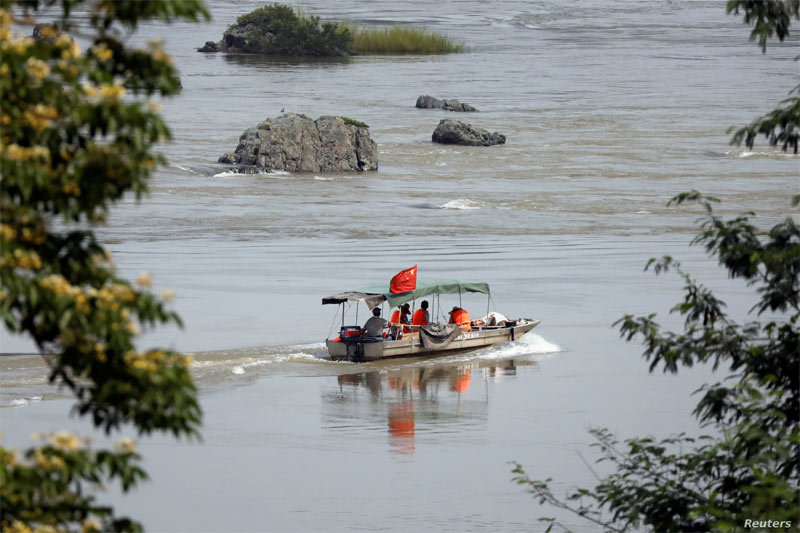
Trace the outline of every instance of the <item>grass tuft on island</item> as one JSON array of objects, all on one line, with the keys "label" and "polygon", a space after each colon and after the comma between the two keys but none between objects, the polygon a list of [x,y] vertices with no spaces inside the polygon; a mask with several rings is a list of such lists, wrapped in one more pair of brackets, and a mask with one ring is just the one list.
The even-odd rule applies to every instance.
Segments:
[{"label": "grass tuft on island", "polygon": [[362,27],[348,21],[321,21],[319,17],[308,15],[301,9],[275,3],[258,8],[237,18],[236,23],[228,27],[223,42],[229,50],[283,56],[331,56],[381,54],[436,54],[457,53],[465,51],[464,45],[453,41],[449,37],[420,28],[402,26],[376,27]]},{"label": "grass tuft on island", "polygon": [[343,116],[339,116],[346,124],[353,125],[358,127],[362,127],[369,128],[369,125],[361,121],[356,120],[349,117]]},{"label": "grass tuft on island", "polygon": [[353,47],[356,54],[364,55],[373,54],[437,54],[460,53],[465,51],[465,45],[457,43],[445,35],[435,33],[422,28],[418,28],[402,26],[393,26],[381,28],[367,27],[362,27],[346,22],[341,24],[348,28],[353,37]]}]

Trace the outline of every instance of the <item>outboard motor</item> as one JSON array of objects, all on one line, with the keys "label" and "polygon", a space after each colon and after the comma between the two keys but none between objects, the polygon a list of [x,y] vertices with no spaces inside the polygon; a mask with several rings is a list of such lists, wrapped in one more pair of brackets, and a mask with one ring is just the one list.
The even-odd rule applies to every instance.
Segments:
[{"label": "outboard motor", "polygon": [[346,361],[357,362],[362,361],[364,355],[361,334],[361,328],[358,326],[343,326],[340,330],[340,340],[345,344],[347,352]]}]

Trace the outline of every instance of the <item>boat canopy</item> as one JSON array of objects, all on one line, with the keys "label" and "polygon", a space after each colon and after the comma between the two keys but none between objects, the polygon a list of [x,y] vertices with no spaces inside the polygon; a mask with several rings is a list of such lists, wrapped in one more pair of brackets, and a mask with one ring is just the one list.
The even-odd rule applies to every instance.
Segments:
[{"label": "boat canopy", "polygon": [[456,280],[434,280],[425,282],[418,282],[415,290],[396,294],[389,291],[389,285],[374,286],[355,291],[347,291],[331,296],[322,299],[322,304],[339,304],[350,301],[364,301],[370,309],[378,306],[386,300],[391,308],[416,299],[433,294],[445,294],[478,293],[489,294],[490,290],[488,284],[484,282],[479,282]]}]

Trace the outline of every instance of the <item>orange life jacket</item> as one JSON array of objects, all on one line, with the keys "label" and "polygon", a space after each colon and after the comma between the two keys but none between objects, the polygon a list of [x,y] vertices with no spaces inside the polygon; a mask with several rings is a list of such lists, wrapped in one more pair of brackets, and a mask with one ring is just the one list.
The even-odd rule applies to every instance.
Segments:
[{"label": "orange life jacket", "polygon": [[416,310],[413,316],[412,325],[428,325],[428,320],[427,322],[426,316],[427,310],[421,308]]},{"label": "orange life jacket", "polygon": [[459,309],[452,313],[449,323],[459,325],[460,328],[465,331],[468,332],[472,331],[471,326],[471,320],[467,311],[463,309]]}]

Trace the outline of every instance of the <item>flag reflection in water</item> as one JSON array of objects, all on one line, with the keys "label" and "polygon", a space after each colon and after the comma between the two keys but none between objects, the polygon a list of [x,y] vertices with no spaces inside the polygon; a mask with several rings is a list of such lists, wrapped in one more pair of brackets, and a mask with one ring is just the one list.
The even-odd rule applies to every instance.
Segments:
[{"label": "flag reflection in water", "polygon": [[463,364],[444,364],[428,361],[424,364],[358,373],[338,375],[336,386],[323,390],[323,427],[355,441],[370,439],[381,426],[388,432],[388,450],[403,455],[413,455],[417,447],[431,441],[453,438],[469,438],[479,435],[484,430],[488,416],[489,383],[514,377],[518,365],[535,365],[532,360],[494,360]]}]

